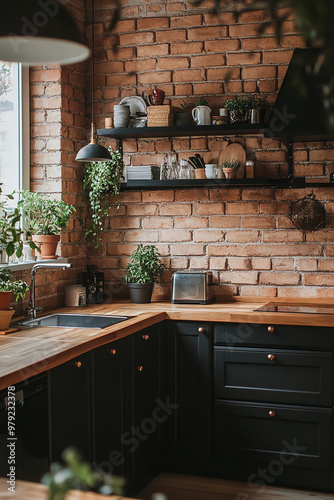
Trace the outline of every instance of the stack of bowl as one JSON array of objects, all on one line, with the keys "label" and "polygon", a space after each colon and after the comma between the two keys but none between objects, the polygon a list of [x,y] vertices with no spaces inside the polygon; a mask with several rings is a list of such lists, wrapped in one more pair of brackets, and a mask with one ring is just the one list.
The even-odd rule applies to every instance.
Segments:
[{"label": "stack of bowl", "polygon": [[126,105],[115,105],[114,108],[114,128],[117,128],[128,127],[130,118],[130,106]]}]

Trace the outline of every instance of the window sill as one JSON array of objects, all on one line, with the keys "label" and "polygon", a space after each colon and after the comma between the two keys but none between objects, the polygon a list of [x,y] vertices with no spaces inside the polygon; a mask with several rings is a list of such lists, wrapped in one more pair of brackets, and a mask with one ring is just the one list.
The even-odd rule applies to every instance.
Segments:
[{"label": "window sill", "polygon": [[14,272],[15,271],[19,271],[30,270],[35,264],[40,263],[50,263],[54,262],[61,263],[67,263],[69,259],[65,258],[59,257],[56,259],[52,259],[48,260],[44,259],[40,259],[33,261],[22,262],[16,263],[4,264],[0,264],[0,268],[5,268],[9,269]]}]

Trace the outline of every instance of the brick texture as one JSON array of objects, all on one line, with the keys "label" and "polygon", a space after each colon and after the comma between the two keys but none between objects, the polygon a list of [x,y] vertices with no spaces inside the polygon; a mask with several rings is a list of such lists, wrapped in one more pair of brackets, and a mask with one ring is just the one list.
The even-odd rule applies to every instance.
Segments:
[{"label": "brick texture", "polygon": [[[157,290],[159,296],[170,297],[170,272],[180,269],[213,269],[218,296],[229,295],[280,297],[328,297],[334,284],[331,274],[334,268],[334,239],[332,231],[304,234],[294,227],[290,219],[291,203],[303,197],[309,190],[263,189],[231,189],[147,191],[121,193],[121,210],[110,212],[109,230],[98,250],[89,250],[87,261],[85,247],[77,244],[79,227],[77,221],[71,221],[70,231],[62,237],[62,250],[76,266],[69,276],[71,281],[87,262],[98,264],[118,297],[127,296],[126,287],[119,284],[131,253],[140,242],[156,244],[169,268]],[[231,6],[218,18],[209,13],[204,6],[193,7],[185,0],[151,4],[145,0],[136,0],[135,5],[123,6],[122,20],[111,35],[106,19],[111,14],[109,2],[101,1],[96,7],[96,122],[98,128],[104,128],[104,118],[112,116],[113,106],[126,96],[149,92],[155,83],[166,92],[167,102],[178,108],[183,100],[191,107],[201,94],[207,99],[214,116],[226,100],[241,92],[262,92],[267,94],[270,103],[274,103],[294,48],[303,46],[303,40],[296,31],[293,11],[283,25],[283,37],[280,47],[276,42],[273,27],[268,27],[260,35],[260,24],[268,18],[262,10],[233,14]],[[89,95],[90,65],[83,64],[70,67],[31,68],[32,133],[31,158],[32,188],[53,193],[75,204],[80,185],[81,166],[74,163],[75,153],[88,139],[89,105],[85,111],[84,97]],[[166,153],[176,152],[179,158],[186,158],[197,151],[202,154],[225,147],[228,139],[240,142],[256,165],[256,176],[273,177],[287,173],[286,146],[271,138],[235,137],[129,140],[124,142],[124,158],[127,165],[160,165]],[[294,144],[295,174],[314,180],[326,180],[334,162],[334,143],[321,141]],[[56,305],[62,298],[65,275],[61,274],[59,285],[49,288],[41,272],[41,301],[47,306]],[[326,207],[330,228],[334,219],[334,190],[318,188],[313,192]],[[73,12],[84,30],[84,0],[76,0]],[[86,34],[91,44],[90,7],[88,2],[86,16]],[[115,53],[112,46],[118,42],[119,46]]]}]

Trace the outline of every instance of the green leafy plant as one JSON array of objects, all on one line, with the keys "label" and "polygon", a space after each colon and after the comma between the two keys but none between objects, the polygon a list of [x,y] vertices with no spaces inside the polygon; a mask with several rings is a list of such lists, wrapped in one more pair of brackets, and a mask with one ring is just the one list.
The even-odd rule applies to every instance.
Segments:
[{"label": "green leafy plant", "polygon": [[25,281],[21,280],[14,280],[11,270],[7,268],[0,268],[0,292],[13,292],[16,297],[16,302],[20,298],[24,299],[26,294],[29,289],[29,287]]},{"label": "green leafy plant", "polygon": [[139,245],[138,247],[131,255],[130,261],[127,267],[127,274],[124,276],[126,283],[158,283],[160,277],[162,273],[167,267],[162,263],[160,258],[161,254],[157,250],[156,246],[152,245]]},{"label": "green leafy plant", "polygon": [[267,110],[269,107],[269,103],[266,96],[258,96],[250,95],[246,98],[248,105],[248,109],[250,109]]},{"label": "green leafy plant", "polygon": [[67,227],[68,221],[73,211],[75,211],[75,207],[66,203],[62,200],[53,200],[48,196],[26,190],[21,192],[22,198],[18,203],[18,206],[26,220],[28,231],[31,234],[54,235],[58,234]]},{"label": "green leafy plant", "polygon": [[[17,257],[21,257],[23,249],[23,242],[21,238],[24,233],[20,226],[21,215],[18,208],[8,208],[8,200],[13,200],[14,198],[13,194],[4,195],[2,189],[2,184],[0,184],[0,198],[1,196],[0,205],[0,249],[5,251],[9,257],[15,253]],[[29,244],[31,248],[36,249],[36,244],[29,240]]]},{"label": "green leafy plant", "polygon": [[89,463],[83,461],[77,451],[71,448],[67,448],[62,454],[65,465],[57,463],[51,464],[50,471],[43,476],[42,483],[49,487],[49,493],[48,500],[65,500],[67,493],[72,490],[96,491],[105,495],[117,495],[121,496],[123,494],[124,480],[121,478],[109,475],[100,470],[93,470]]},{"label": "green leafy plant", "polygon": [[206,99],[202,96],[199,100],[195,101],[195,105],[196,107],[199,106],[208,106],[208,103]]},{"label": "green leafy plant", "polygon": [[242,112],[250,110],[249,106],[250,102],[248,98],[245,96],[238,96],[233,99],[226,100],[224,106],[226,108],[230,111],[235,111]]},{"label": "green leafy plant", "polygon": [[232,160],[230,161],[224,161],[221,166],[224,169],[238,169],[240,167],[241,163],[241,162],[236,160]]},{"label": "green leafy plant", "polygon": [[88,222],[83,219],[81,212],[80,224],[85,228],[85,238],[95,242],[96,247],[101,238],[100,233],[104,231],[103,219],[108,216],[112,204],[119,206],[119,201],[110,202],[110,195],[118,195],[120,191],[120,184],[123,177],[124,163],[120,151],[113,151],[111,147],[107,147],[111,155],[111,160],[100,162],[93,162],[85,164],[83,179],[83,193],[82,195],[84,203],[88,205]]}]

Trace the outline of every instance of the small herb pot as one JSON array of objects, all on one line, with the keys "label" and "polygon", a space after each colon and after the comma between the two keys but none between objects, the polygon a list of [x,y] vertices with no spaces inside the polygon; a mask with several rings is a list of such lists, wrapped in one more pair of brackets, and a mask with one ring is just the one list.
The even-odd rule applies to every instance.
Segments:
[{"label": "small herb pot", "polygon": [[222,168],[223,173],[226,179],[229,179],[236,178],[238,170],[238,168]]},{"label": "small herb pot", "polygon": [[182,112],[178,113],[175,113],[175,126],[183,126],[185,127],[190,125],[190,113],[188,112]]},{"label": "small herb pot", "polygon": [[229,113],[230,123],[244,123],[249,121],[249,110],[230,110]]},{"label": "small herb pot", "polygon": [[151,301],[154,283],[128,283],[130,294],[131,301],[134,303],[150,303]]}]

